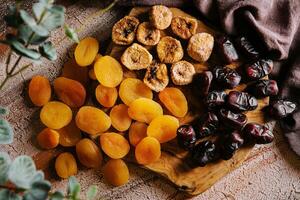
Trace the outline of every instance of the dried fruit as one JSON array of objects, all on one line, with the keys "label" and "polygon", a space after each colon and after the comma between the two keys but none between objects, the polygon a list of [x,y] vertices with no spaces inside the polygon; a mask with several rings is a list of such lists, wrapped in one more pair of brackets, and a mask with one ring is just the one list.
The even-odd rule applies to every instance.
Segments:
[{"label": "dried fruit", "polygon": [[188,110],[188,105],[187,100],[184,94],[177,88],[172,87],[168,87],[161,91],[158,96],[160,100],[164,105],[174,116],[179,117],[183,117],[187,114]]},{"label": "dried fruit", "polygon": [[168,115],[163,115],[157,117],[152,120],[147,129],[147,134],[148,136],[156,138],[160,143],[164,143],[169,141],[175,138],[177,133],[177,130],[179,126],[179,122],[178,119],[172,116]]},{"label": "dried fruit", "polygon": [[258,102],[256,98],[252,96],[245,92],[233,91],[232,91],[228,94],[227,101],[227,105],[232,109],[236,111],[245,111],[254,110],[257,108],[258,104]]},{"label": "dried fruit", "polygon": [[260,55],[259,51],[256,49],[255,48],[253,45],[246,37],[242,36],[243,37],[238,37],[236,40],[237,47],[241,50],[243,54],[247,56],[249,59],[253,59],[253,60],[258,58]]},{"label": "dried fruit", "polygon": [[163,115],[163,110],[161,106],[156,102],[150,99],[144,98],[140,98],[135,100],[129,105],[128,113],[131,118],[135,120],[140,122],[144,122],[149,124],[153,119],[159,116]]},{"label": "dried fruit", "polygon": [[200,117],[195,119],[192,123],[196,132],[196,135],[198,139],[206,137],[215,133],[219,126],[219,121],[217,116],[212,112],[207,112],[207,113]]},{"label": "dried fruit", "polygon": [[186,61],[182,60],[173,64],[170,71],[171,77],[172,80],[175,85],[186,85],[192,82],[194,74],[195,74],[195,69],[193,65]]},{"label": "dried fruit", "polygon": [[132,123],[129,129],[129,134],[128,132],[129,140],[130,144],[134,146],[136,146],[141,140],[147,136],[147,129],[148,125],[144,123],[140,122],[135,122],[133,123]]},{"label": "dried fruit", "polygon": [[119,159],[110,159],[105,165],[103,168],[103,174],[106,181],[112,185],[117,187],[125,184],[129,181],[129,172],[128,168],[126,164],[123,160]]},{"label": "dried fruit", "polygon": [[294,102],[287,100],[277,99],[279,100],[272,101],[268,107],[267,108],[268,114],[272,117],[276,119],[281,119],[291,114],[296,110],[297,106]]},{"label": "dried fruit", "polygon": [[130,16],[126,16],[120,20],[113,26],[112,33],[112,38],[113,42],[119,45],[128,45],[130,44],[134,41],[135,37],[135,33],[139,23],[139,21],[137,18]]},{"label": "dried fruit", "polygon": [[168,7],[161,5],[154,5],[156,6],[152,6],[152,8],[150,12],[150,20],[152,24],[155,27],[160,30],[163,30],[169,27],[170,26],[173,15],[171,11]]},{"label": "dried fruit", "polygon": [[74,120],[72,120],[68,125],[56,131],[59,133],[59,144],[65,147],[68,147],[75,146],[81,139],[82,138],[81,133],[79,129],[76,125]]},{"label": "dried fruit", "polygon": [[86,91],[84,87],[80,82],[70,79],[63,77],[59,77],[55,79],[53,84],[54,86],[54,90],[59,99],[60,100],[66,104],[71,107],[80,107],[84,104],[86,96]]},{"label": "dried fruit", "polygon": [[119,95],[121,99],[126,105],[130,105],[130,103],[137,99],[142,97],[152,99],[153,97],[153,95],[151,89],[140,80],[135,78],[125,78],[120,85],[119,91]]},{"label": "dried fruit", "polygon": [[121,60],[122,64],[130,70],[135,70],[146,69],[151,63],[153,58],[152,56],[147,49],[139,44],[135,43],[133,44],[125,50],[121,57]]},{"label": "dried fruit", "polygon": [[157,46],[157,54],[160,61],[164,63],[174,63],[180,61],[183,57],[184,54],[183,49],[179,40],[176,39],[169,36],[164,36],[159,42]]},{"label": "dried fruit", "polygon": [[242,133],[242,135],[249,141],[253,141],[257,144],[265,144],[273,142],[274,136],[270,130],[267,127],[257,123],[249,123],[243,128]]},{"label": "dried fruit", "polygon": [[196,134],[192,126],[190,125],[181,125],[177,130],[177,141],[180,147],[186,150],[190,150],[191,149],[195,146],[196,142]]},{"label": "dried fruit", "polygon": [[243,145],[244,141],[244,140],[241,136],[238,131],[233,131],[231,134],[224,139],[221,147],[221,151],[222,157],[224,160],[228,160],[233,157],[233,156],[237,150],[239,148]]},{"label": "dried fruit", "polygon": [[94,71],[97,79],[100,83],[101,84],[107,87],[114,87],[118,86],[121,82],[123,78],[123,72],[121,64],[115,59],[113,57],[109,56],[103,56],[97,60],[94,66]]},{"label": "dried fruit", "polygon": [[49,128],[54,129],[59,129],[69,124],[72,119],[72,112],[70,108],[65,104],[60,102],[55,101],[51,101],[51,102],[46,103],[41,110],[40,114],[40,118],[43,124]]},{"label": "dried fruit", "polygon": [[147,69],[146,74],[145,72],[144,82],[148,87],[156,92],[162,91],[168,84],[169,83],[169,79],[168,74],[167,67],[166,65],[161,63],[153,62]]},{"label": "dried fruit", "polygon": [[207,33],[197,33],[190,38],[187,49],[188,55],[195,60],[200,62],[204,62],[208,60],[212,52],[214,44],[214,40],[213,36]]},{"label": "dried fruit", "polygon": [[89,70],[88,74],[90,79],[95,80],[97,80],[94,69],[93,68]]},{"label": "dried fruit", "polygon": [[59,142],[59,140],[60,136],[58,132],[49,128],[44,128],[37,136],[37,141],[40,147],[44,149],[52,149],[58,146]]},{"label": "dried fruit", "polygon": [[102,154],[100,150],[96,144],[91,140],[87,138],[80,140],[76,145],[76,153],[78,158],[82,165],[83,165],[89,168],[98,168],[101,166],[103,158]]},{"label": "dried fruit", "polygon": [[159,42],[160,38],[160,31],[154,27],[148,22],[143,22],[138,26],[137,33],[137,40],[144,45],[151,46],[155,45]]},{"label": "dried fruit", "polygon": [[99,49],[99,45],[98,41],[94,38],[90,37],[87,37],[82,40],[79,43],[76,47],[74,54],[76,62],[78,65],[84,67],[92,64],[97,54]]},{"label": "dried fruit", "polygon": [[102,133],[109,129],[111,125],[111,120],[107,114],[101,110],[97,108],[90,106],[83,106],[78,111],[75,119],[77,127],[86,133],[94,135],[95,134]]},{"label": "dried fruit", "polygon": [[100,139],[100,144],[102,149],[105,153],[105,154],[111,158],[115,159],[119,159],[125,157],[128,153],[130,149],[130,145],[129,144],[125,137],[117,133],[109,132],[110,133],[105,133],[101,134]]},{"label": "dried fruit", "polygon": [[269,74],[270,74],[273,69],[273,61],[269,59],[261,59],[249,64],[246,64],[244,68],[245,68],[246,75],[248,79],[253,80],[259,80],[259,79],[264,77]]},{"label": "dried fruit", "polygon": [[128,114],[128,107],[124,104],[120,104],[113,107],[110,112],[110,116],[112,125],[116,130],[120,131],[124,131],[128,130],[131,124],[131,120],[132,121]]},{"label": "dried fruit", "polygon": [[95,95],[97,100],[102,106],[107,107],[112,107],[115,103],[117,99],[118,95],[118,92],[116,88],[106,87],[100,84],[96,87],[95,91]]},{"label": "dried fruit", "polygon": [[193,78],[193,86],[192,84],[193,94],[196,95],[198,97],[202,97],[200,98],[207,96],[210,89],[213,78],[213,76],[211,72],[209,71],[203,71],[205,72],[195,74]]},{"label": "dried fruit", "polygon": [[89,80],[88,79],[88,68],[86,67],[82,67],[77,64],[74,58],[73,58],[64,63],[62,70],[61,76],[67,78],[78,81],[84,86],[87,86]]},{"label": "dried fruit", "polygon": [[216,161],[219,157],[219,153],[218,152],[215,144],[210,141],[203,141],[195,146],[192,151],[191,154],[191,159],[194,165],[203,167],[204,166],[209,163],[212,162]]},{"label": "dried fruit", "polygon": [[255,96],[259,98],[270,96],[275,96],[277,95],[279,90],[278,89],[277,82],[274,80],[260,80],[256,82],[247,86],[246,91]]},{"label": "dried fruit", "polygon": [[205,102],[209,109],[213,109],[217,107],[221,106],[225,104],[225,101],[227,97],[227,94],[223,91],[213,91],[209,92],[206,98],[206,102]]},{"label": "dried fruit", "polygon": [[64,178],[65,179],[70,177],[71,176],[76,175],[78,171],[77,166],[77,165],[76,161],[74,157],[71,153],[65,152],[66,153],[62,153],[56,158],[55,165],[55,169],[57,174],[60,178]]},{"label": "dried fruit", "polygon": [[146,137],[139,142],[141,143],[138,143],[135,149],[135,157],[138,163],[143,165],[147,165],[155,162],[158,161],[161,155],[161,148],[160,144],[158,140],[152,137]]},{"label": "dried fruit", "polygon": [[188,39],[193,35],[196,33],[198,25],[197,20],[193,18],[178,16],[179,17],[174,17],[171,22],[171,28],[174,34],[175,34],[181,38],[184,39]]},{"label": "dried fruit", "polygon": [[32,78],[29,84],[28,94],[32,102],[35,106],[42,106],[46,104],[50,100],[51,96],[51,87],[48,79],[43,76],[41,76],[37,75]]},{"label": "dried fruit", "polygon": [[229,110],[223,109],[222,108],[219,112],[219,119],[222,120],[223,124],[228,127],[231,128],[238,130],[242,128],[247,122],[247,118],[245,114],[241,113],[235,113]]},{"label": "dried fruit", "polygon": [[233,44],[228,37],[222,35],[217,37],[216,36],[215,43],[215,49],[217,50],[219,57],[220,55],[222,59],[225,63],[229,64],[238,60],[239,58],[236,50]]},{"label": "dried fruit", "polygon": [[214,68],[213,71],[214,80],[216,80],[221,88],[233,88],[239,85],[239,84],[241,80],[241,76],[233,69],[229,69],[231,68],[218,66]]}]

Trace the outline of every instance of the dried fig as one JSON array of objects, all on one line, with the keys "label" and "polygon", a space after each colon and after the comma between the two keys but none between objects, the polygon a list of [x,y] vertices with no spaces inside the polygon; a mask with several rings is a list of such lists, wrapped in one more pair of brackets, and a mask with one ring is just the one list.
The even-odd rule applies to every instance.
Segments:
[{"label": "dried fig", "polygon": [[157,46],[157,53],[159,58],[161,62],[166,63],[174,63],[181,60],[182,59],[184,54],[183,49],[179,40],[176,39],[169,36],[165,36],[167,37],[163,37],[159,42]]},{"label": "dried fig", "polygon": [[143,22],[138,26],[137,33],[137,40],[144,45],[150,46],[154,46],[155,45],[159,42],[160,38],[160,31],[154,27],[148,22]]},{"label": "dried fig", "polygon": [[214,44],[214,40],[213,36],[207,33],[197,33],[190,38],[187,49],[188,55],[195,60],[200,62],[204,62],[208,60],[212,52]]},{"label": "dried fig", "polygon": [[186,85],[192,82],[195,71],[194,66],[190,63],[186,61],[182,60],[183,61],[179,61],[173,64],[171,68],[171,78],[174,84],[177,85]]},{"label": "dried fig", "polygon": [[173,18],[171,24],[171,28],[174,34],[183,39],[188,39],[193,35],[195,34],[198,26],[197,20],[192,18],[179,16]]},{"label": "dried fig", "polygon": [[144,79],[144,83],[151,89],[157,92],[159,92],[161,91],[168,85],[169,81],[168,73],[166,65],[162,63],[153,62],[147,69]]},{"label": "dried fig", "polygon": [[170,26],[173,15],[171,11],[168,7],[161,5],[157,5],[153,6],[150,12],[150,20],[151,22],[157,29],[162,30],[163,30],[169,27]]},{"label": "dried fig", "polygon": [[137,18],[130,16],[126,16],[120,20],[113,26],[112,33],[112,38],[113,42],[119,45],[128,45],[130,44],[134,41],[135,37],[135,33],[139,23],[139,21]]}]

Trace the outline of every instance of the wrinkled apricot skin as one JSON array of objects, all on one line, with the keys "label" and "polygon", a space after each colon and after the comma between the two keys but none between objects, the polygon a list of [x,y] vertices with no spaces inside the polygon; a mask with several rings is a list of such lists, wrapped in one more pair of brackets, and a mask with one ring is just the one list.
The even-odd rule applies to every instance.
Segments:
[{"label": "wrinkled apricot skin", "polygon": [[77,64],[74,58],[73,58],[69,60],[63,65],[62,72],[61,76],[67,78],[78,81],[84,86],[86,86],[87,85],[89,80],[88,79],[88,68],[82,67]]},{"label": "wrinkled apricot skin", "polygon": [[111,121],[109,117],[106,113],[99,109],[91,106],[84,106],[79,109],[75,119],[77,127],[81,130],[89,134],[94,134],[101,133],[105,131],[110,128],[111,124]]},{"label": "wrinkled apricot skin", "polygon": [[84,104],[86,97],[86,91],[84,87],[80,82],[70,79],[64,77],[60,77],[55,79],[53,84],[54,86],[54,90],[59,99],[66,104],[71,107],[80,107]]},{"label": "wrinkled apricot skin", "polygon": [[89,65],[92,64],[97,54],[99,49],[99,45],[98,41],[94,38],[90,37],[87,37],[85,38],[78,43],[80,44],[77,45],[74,53],[75,59],[78,65],[84,67]]},{"label": "wrinkled apricot skin", "polygon": [[92,140],[86,138],[81,140],[76,144],[76,153],[79,160],[83,165],[89,168],[98,168],[101,166],[103,158],[102,154],[99,148],[98,147]]},{"label": "wrinkled apricot skin", "polygon": [[120,131],[124,131],[128,130],[131,124],[132,120],[129,116],[128,113],[128,107],[124,104],[120,104],[113,107],[110,112],[110,116],[112,124],[112,125],[116,130]]},{"label": "wrinkled apricot skin", "polygon": [[51,87],[48,79],[42,76],[37,75],[39,76],[34,76],[31,80],[29,84],[29,88],[28,90],[29,96],[32,102],[35,106],[42,106],[46,104],[50,100],[51,96]]},{"label": "wrinkled apricot skin", "polygon": [[97,100],[102,106],[107,107],[112,107],[115,103],[118,97],[118,93],[116,88],[112,88],[103,86],[104,85],[99,84],[96,88],[95,91],[95,95]]},{"label": "wrinkled apricot skin", "polygon": [[58,146],[59,142],[60,135],[59,134],[57,131],[47,128],[44,128],[37,136],[37,141],[40,147],[44,149],[52,149]]},{"label": "wrinkled apricot skin", "polygon": [[125,138],[125,137],[117,133],[109,132],[108,133],[104,133],[100,135],[100,145],[102,149],[105,153],[107,155],[111,158],[115,159],[119,159],[125,157],[128,153],[130,149],[130,146],[128,142]]},{"label": "wrinkled apricot skin", "polygon": [[72,120],[68,125],[56,131],[59,133],[59,144],[65,147],[71,147],[76,145],[81,139],[82,138],[80,130],[77,127],[74,120]]},{"label": "wrinkled apricot skin", "polygon": [[159,98],[160,100],[164,105],[174,116],[179,117],[184,117],[187,113],[188,109],[188,105],[187,100],[184,94],[177,88],[172,87],[168,87],[159,93]]},{"label": "wrinkled apricot skin", "polygon": [[179,122],[178,119],[172,116],[168,115],[162,115],[164,116],[159,116],[154,119],[153,120],[149,125],[147,129],[147,135],[156,138],[160,143],[164,143],[176,138],[176,133],[179,126]]},{"label": "wrinkled apricot skin", "polygon": [[147,165],[152,163],[158,161],[161,155],[161,148],[160,144],[158,140],[152,137],[146,137],[140,141],[137,145],[135,149],[135,157],[138,163],[143,165]]},{"label": "wrinkled apricot skin", "polygon": [[94,71],[97,79],[100,83],[101,84],[107,87],[114,87],[118,86],[121,82],[123,78],[123,72],[121,64],[114,58],[110,56],[104,56],[100,58],[99,58],[94,65]]},{"label": "wrinkled apricot skin", "polygon": [[125,78],[120,85],[119,91],[119,95],[121,99],[126,105],[130,105],[130,103],[137,99],[142,97],[152,99],[153,97],[153,95],[151,89],[144,84],[141,80],[134,78]]},{"label": "wrinkled apricot skin", "polygon": [[55,169],[58,176],[64,179],[69,178],[69,177],[77,174],[78,170],[76,161],[74,157],[71,153],[65,152],[67,153],[62,153],[56,158],[55,165]]},{"label": "wrinkled apricot skin", "polygon": [[117,187],[125,184],[129,181],[129,172],[128,168],[126,164],[123,160],[119,159],[110,159],[105,165],[103,169],[103,172],[105,180],[112,185]]},{"label": "wrinkled apricot skin", "polygon": [[163,110],[161,106],[156,102],[150,99],[144,98],[140,98],[135,100],[130,104],[128,111],[129,116],[133,119],[140,122],[150,123],[155,117],[163,115]]},{"label": "wrinkled apricot skin", "polygon": [[129,140],[130,144],[134,146],[136,146],[141,140],[147,136],[147,124],[140,122],[135,122],[133,123],[132,123],[129,129],[129,134],[128,132]]},{"label": "wrinkled apricot skin", "polygon": [[59,129],[67,125],[71,122],[72,118],[72,111],[66,104],[56,101],[51,101],[44,105],[40,113],[40,118],[43,124],[49,128],[54,129]]}]

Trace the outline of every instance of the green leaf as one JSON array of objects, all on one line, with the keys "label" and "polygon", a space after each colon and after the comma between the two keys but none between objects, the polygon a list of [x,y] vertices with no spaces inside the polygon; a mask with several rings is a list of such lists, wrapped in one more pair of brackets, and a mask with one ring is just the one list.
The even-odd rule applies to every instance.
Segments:
[{"label": "green leaf", "polygon": [[0,119],[0,144],[9,144],[13,142],[13,131],[10,125],[7,120],[3,119]]},{"label": "green leaf", "polygon": [[24,155],[25,156],[20,156],[15,159],[12,163],[10,167],[8,172],[8,176],[9,180],[17,186],[17,187],[25,189],[29,189],[31,187],[32,181],[33,178],[36,173],[36,168],[34,163],[31,157]]},{"label": "green leaf", "polygon": [[53,6],[50,8],[46,10],[48,11],[45,15],[41,23],[43,27],[50,31],[63,25],[64,23],[64,18],[65,8],[62,6]]},{"label": "green leaf", "polygon": [[35,19],[40,19],[44,10],[47,8],[48,4],[44,2],[37,2],[39,3],[34,3],[32,8],[33,10],[34,16],[37,18]]},{"label": "green leaf", "polygon": [[50,191],[51,187],[51,185],[49,181],[47,181],[43,180],[43,181],[34,182],[31,187],[31,189],[26,191],[23,198],[25,200],[46,200],[48,196],[48,192]]},{"label": "green leaf", "polygon": [[50,60],[56,60],[57,58],[56,50],[55,49],[51,42],[49,41],[50,42],[46,42],[39,47],[39,50],[41,54],[45,57]]},{"label": "green leaf", "polygon": [[9,5],[8,8],[8,13],[5,17],[4,15],[4,19],[8,26],[15,28],[17,28],[22,24],[22,20],[19,15],[17,11],[17,9],[15,5]]},{"label": "green leaf", "polygon": [[9,156],[8,154],[4,152],[0,152],[0,184],[2,184],[2,185],[6,183],[8,179],[8,172],[11,161]]},{"label": "green leaf", "polygon": [[20,15],[25,24],[29,26],[34,33],[40,36],[45,37],[49,35],[49,32],[47,28],[46,30],[46,28],[42,26],[37,24],[37,23],[33,17],[29,15],[29,13],[23,10],[20,10]]},{"label": "green leaf", "polygon": [[22,199],[21,196],[20,196],[17,194],[9,190],[5,189],[0,189],[0,200],[20,200]]},{"label": "green leaf", "polygon": [[9,112],[7,108],[0,106],[0,116],[4,116],[8,114],[8,112]]},{"label": "green leaf", "polygon": [[80,191],[80,185],[77,180],[74,176],[72,176],[69,178],[68,187],[68,196],[69,194],[72,198],[73,199],[78,199],[78,198]]},{"label": "green leaf", "polygon": [[77,43],[79,43],[79,39],[77,34],[75,30],[71,28],[67,25],[64,26],[66,36],[72,40]]},{"label": "green leaf", "polygon": [[97,187],[93,185],[89,187],[87,193],[87,200],[92,200],[96,197],[97,193]]},{"label": "green leaf", "polygon": [[55,192],[51,195],[50,200],[63,200],[64,199],[64,195],[61,191],[57,191]]},{"label": "green leaf", "polygon": [[43,181],[44,179],[44,175],[43,171],[39,170],[37,171],[36,172],[32,178],[31,180],[31,184],[35,183],[33,182]]},{"label": "green leaf", "polygon": [[[36,34],[35,34],[32,36],[33,31],[31,29],[28,25],[23,25],[25,24],[19,26],[21,27],[18,28],[18,32],[17,36],[18,40],[25,44],[29,42],[29,44],[38,45],[45,41],[48,37],[40,36]],[[30,42],[29,40],[30,38]]]},{"label": "green leaf", "polygon": [[35,20],[31,15],[30,17],[30,14],[24,10],[20,10],[20,12],[19,10],[20,16],[24,23],[28,25],[30,27],[31,27],[37,24]]}]

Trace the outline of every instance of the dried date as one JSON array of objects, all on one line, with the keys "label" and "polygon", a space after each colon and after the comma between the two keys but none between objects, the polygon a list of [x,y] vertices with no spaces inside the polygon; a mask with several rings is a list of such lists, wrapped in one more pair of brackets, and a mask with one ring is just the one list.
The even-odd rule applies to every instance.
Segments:
[{"label": "dried date", "polygon": [[214,143],[210,141],[203,141],[194,147],[191,153],[191,159],[194,165],[198,166],[202,166],[202,167],[209,163],[214,161],[218,159],[219,157],[219,153]]},{"label": "dried date", "polygon": [[242,36],[243,37],[238,37],[235,41],[236,44],[239,50],[248,58],[253,60],[259,58],[260,54],[259,52],[253,45],[246,37]]},{"label": "dried date", "polygon": [[213,92],[209,92],[207,96],[205,102],[206,100],[206,105],[207,105],[209,109],[213,109],[217,107],[221,106],[225,104],[225,102],[227,95],[224,91],[211,91]]},{"label": "dried date", "polygon": [[239,85],[239,84],[241,80],[241,76],[233,69],[229,69],[231,68],[218,66],[213,69],[213,74],[214,78],[220,87],[225,88],[233,88]]},{"label": "dried date", "polygon": [[212,73],[209,71],[204,71],[206,72],[199,73],[195,75],[194,74],[193,81],[193,86],[192,84],[194,94],[200,97],[207,96],[208,92],[210,88],[213,77]]},{"label": "dried date", "polygon": [[223,109],[222,108],[219,112],[219,118],[223,123],[224,125],[233,129],[240,130],[247,122],[247,118],[245,114],[241,113],[235,113],[229,110]]},{"label": "dried date", "polygon": [[246,64],[245,66],[245,70],[247,78],[251,80],[258,80],[270,74],[273,69],[273,61],[269,59],[261,59],[249,64]]},{"label": "dried date", "polygon": [[256,123],[249,123],[243,128],[242,133],[243,137],[244,136],[246,140],[255,142],[257,144],[265,144],[273,142],[274,136],[270,130],[266,127],[260,124]]},{"label": "dried date", "polygon": [[279,99],[272,102],[271,103],[267,108],[266,111],[267,109],[268,114],[272,117],[276,119],[281,119],[291,114],[296,110],[297,106],[294,102],[286,100]]},{"label": "dried date", "polygon": [[276,81],[274,80],[260,80],[254,83],[249,85],[245,90],[256,97],[261,98],[269,96],[276,96],[278,93],[278,86]]},{"label": "dried date", "polygon": [[227,36],[222,36],[224,35],[216,37],[215,42],[215,48],[218,52],[219,56],[220,54],[222,58],[227,64],[229,64],[238,60],[239,58],[236,50],[233,44]]},{"label": "dried date", "polygon": [[210,135],[214,134],[217,129],[219,125],[219,121],[216,115],[212,112],[209,112],[207,113],[201,117],[196,119],[195,120],[193,123],[194,128],[195,128],[197,139],[203,138]]},{"label": "dried date", "polygon": [[180,147],[186,150],[189,150],[193,148],[196,142],[196,134],[192,126],[190,125],[181,125],[177,130],[177,140]]},{"label": "dried date", "polygon": [[232,109],[236,111],[247,111],[256,109],[258,105],[257,99],[254,97],[245,92],[233,91],[231,91],[228,95],[227,101],[227,105]]},{"label": "dried date", "polygon": [[230,135],[226,137],[223,141],[221,149],[221,155],[224,160],[228,160],[233,157],[233,156],[238,148],[239,148],[243,145],[244,141],[244,140],[241,136],[238,131],[233,131]]}]

